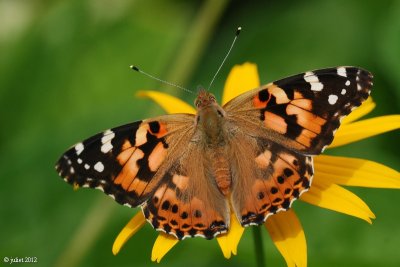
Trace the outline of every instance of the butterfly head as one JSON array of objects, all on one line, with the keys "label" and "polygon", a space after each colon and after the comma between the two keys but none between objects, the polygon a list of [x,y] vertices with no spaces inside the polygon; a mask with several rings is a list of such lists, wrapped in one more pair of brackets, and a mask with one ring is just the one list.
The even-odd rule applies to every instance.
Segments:
[{"label": "butterfly head", "polygon": [[215,104],[216,104],[216,100],[215,96],[203,88],[202,87],[199,91],[194,103],[197,109],[198,110],[211,106]]}]

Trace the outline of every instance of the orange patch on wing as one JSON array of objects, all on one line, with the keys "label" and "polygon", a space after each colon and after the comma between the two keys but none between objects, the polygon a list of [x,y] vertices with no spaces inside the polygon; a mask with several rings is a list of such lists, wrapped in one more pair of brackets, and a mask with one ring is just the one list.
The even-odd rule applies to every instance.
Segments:
[{"label": "orange patch on wing", "polygon": [[297,99],[304,99],[304,98],[303,94],[297,91],[295,91],[294,93],[294,97],[295,101]]},{"label": "orange patch on wing", "polygon": [[306,129],[303,129],[301,133],[296,139],[296,141],[306,146],[306,147],[310,147],[311,145],[311,140],[317,136],[317,134]]},{"label": "orange patch on wing", "polygon": [[297,123],[304,128],[318,134],[321,132],[321,128],[326,122],[326,120],[318,116],[317,116],[310,112],[291,104],[289,104],[286,109],[288,115],[297,115]]},{"label": "orange patch on wing", "polygon": [[159,167],[164,160],[167,154],[167,149],[165,149],[161,141],[155,147],[151,153],[148,160],[149,168],[150,170],[154,172],[154,171],[158,170]]},{"label": "orange patch on wing", "polygon": [[135,145],[136,147],[141,145],[147,142],[147,133],[149,130],[149,125],[146,123],[142,123],[140,127],[137,129],[135,139]]},{"label": "orange patch on wing", "polygon": [[187,189],[189,180],[190,179],[186,176],[179,175],[175,174],[172,179],[173,182],[176,186],[178,188],[182,191]]},{"label": "orange patch on wing", "polygon": [[117,159],[119,163],[121,166],[125,165],[125,164],[129,159],[135,151],[136,149],[136,147],[132,147],[127,149],[126,149],[121,152],[117,157]]},{"label": "orange patch on wing", "polygon": [[270,93],[270,94],[274,95],[276,99],[276,103],[278,104],[282,104],[290,102],[290,100],[285,92],[282,88],[275,86],[273,86],[268,89]]},{"label": "orange patch on wing", "polygon": [[267,111],[263,114],[265,114],[265,126],[268,128],[270,128],[280,133],[285,134],[287,131],[287,124],[283,118],[273,113]]},{"label": "orange patch on wing", "polygon": [[121,184],[122,187],[127,191],[129,187],[133,181],[136,176],[138,171],[139,171],[139,166],[137,165],[137,161],[142,158],[143,158],[144,154],[140,149],[136,149],[124,166],[123,168],[114,181],[117,184]]},{"label": "orange patch on wing", "polygon": [[128,189],[128,191],[135,191],[137,195],[139,195],[140,196],[143,192],[148,184],[149,183],[141,180],[139,179],[141,178],[136,177],[131,184]]},{"label": "orange patch on wing", "polygon": [[[310,99],[293,99],[290,104],[294,105],[298,107],[309,111],[312,110],[312,101]],[[296,98],[296,96],[294,97]]]},{"label": "orange patch on wing", "polygon": [[255,158],[256,163],[259,168],[263,169],[267,168],[270,164],[270,160],[272,155],[271,151],[267,150],[264,151],[264,152],[259,155]]}]

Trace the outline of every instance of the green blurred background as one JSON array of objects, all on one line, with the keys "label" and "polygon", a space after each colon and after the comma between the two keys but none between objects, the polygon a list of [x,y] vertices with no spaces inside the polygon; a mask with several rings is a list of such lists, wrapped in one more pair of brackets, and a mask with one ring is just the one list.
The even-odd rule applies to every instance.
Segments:
[{"label": "green blurred background", "polygon": [[[33,256],[38,258],[38,266],[157,266],[149,260],[156,233],[148,224],[130,240],[116,257],[111,254],[111,247],[115,237],[136,211],[117,204],[97,190],[74,190],[58,177],[54,169],[54,162],[70,145],[107,128],[164,113],[153,102],[133,96],[138,89],[152,89],[171,93],[192,103],[194,97],[174,88],[170,88],[131,71],[127,66],[134,64],[157,76],[193,89],[199,84],[207,85],[229,47],[237,26],[243,26],[242,33],[230,57],[215,82],[212,90],[220,97],[225,78],[233,65],[249,61],[258,64],[262,83],[307,70],[340,65],[356,65],[370,70],[375,76],[373,95],[378,107],[367,117],[399,113],[400,89],[400,1],[192,1],[62,0],[48,1],[0,0],[0,108],[1,112],[0,171],[0,257]],[[309,266],[400,266],[400,191],[392,190],[351,188],[371,206],[377,217],[372,226],[360,220],[298,202],[293,205],[307,233]],[[246,231],[239,246],[238,255],[225,261],[216,242],[196,238],[180,242],[162,261],[160,266],[253,266],[255,262],[251,231]],[[400,170],[399,132],[391,132],[338,149],[332,149],[326,153],[370,159]],[[284,261],[263,228],[264,252],[268,266],[284,266]]]}]

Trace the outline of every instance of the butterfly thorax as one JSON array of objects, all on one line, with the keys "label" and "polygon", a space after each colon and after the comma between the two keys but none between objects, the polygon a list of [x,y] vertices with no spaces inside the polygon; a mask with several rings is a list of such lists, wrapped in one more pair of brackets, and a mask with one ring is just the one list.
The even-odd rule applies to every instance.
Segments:
[{"label": "butterfly thorax", "polygon": [[210,168],[219,190],[225,195],[229,193],[231,185],[231,173],[228,160],[228,142],[225,123],[226,123],[225,116],[225,111],[217,104],[214,96],[205,90],[201,90],[195,102],[197,108],[196,123],[197,128],[200,135],[200,142],[202,143],[204,151],[204,155],[207,155],[206,163]]}]

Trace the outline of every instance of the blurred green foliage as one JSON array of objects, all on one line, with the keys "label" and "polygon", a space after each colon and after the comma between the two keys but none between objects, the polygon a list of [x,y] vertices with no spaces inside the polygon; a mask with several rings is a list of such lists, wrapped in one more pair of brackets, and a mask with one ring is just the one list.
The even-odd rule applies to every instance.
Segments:
[{"label": "blurred green foliage", "polygon": [[[135,91],[142,89],[157,89],[170,92],[190,102],[193,97],[131,72],[127,66],[134,64],[155,75],[194,89],[199,84],[208,84],[227,50],[237,26],[243,26],[243,31],[229,59],[211,89],[219,96],[226,76],[233,65],[249,61],[257,63],[263,83],[292,74],[328,66],[354,65],[369,69],[375,76],[373,95],[378,107],[369,116],[399,113],[400,87],[400,1],[218,1],[70,0],[46,1],[0,0],[0,7],[0,136],[0,215],[0,257],[33,256],[38,258],[38,266],[145,266],[155,264],[150,262],[151,249],[157,234],[148,224],[129,241],[117,256],[112,256],[111,247],[117,234],[136,211],[116,204],[106,196],[95,190],[74,190],[59,178],[54,170],[54,162],[68,146],[104,129],[163,113],[150,101],[134,97]],[[308,245],[309,266],[398,266],[400,238],[400,192],[395,190],[357,189],[352,190],[365,200],[377,216],[372,226],[356,219],[296,202],[294,207],[305,229]],[[159,266],[250,266],[255,264],[252,236],[247,230],[239,246],[238,255],[228,261],[224,259],[216,242],[197,238],[181,242],[165,257]],[[398,132],[392,132],[327,152],[333,154],[370,159],[400,170],[399,139]],[[284,261],[263,230],[267,266],[284,266]]]}]

